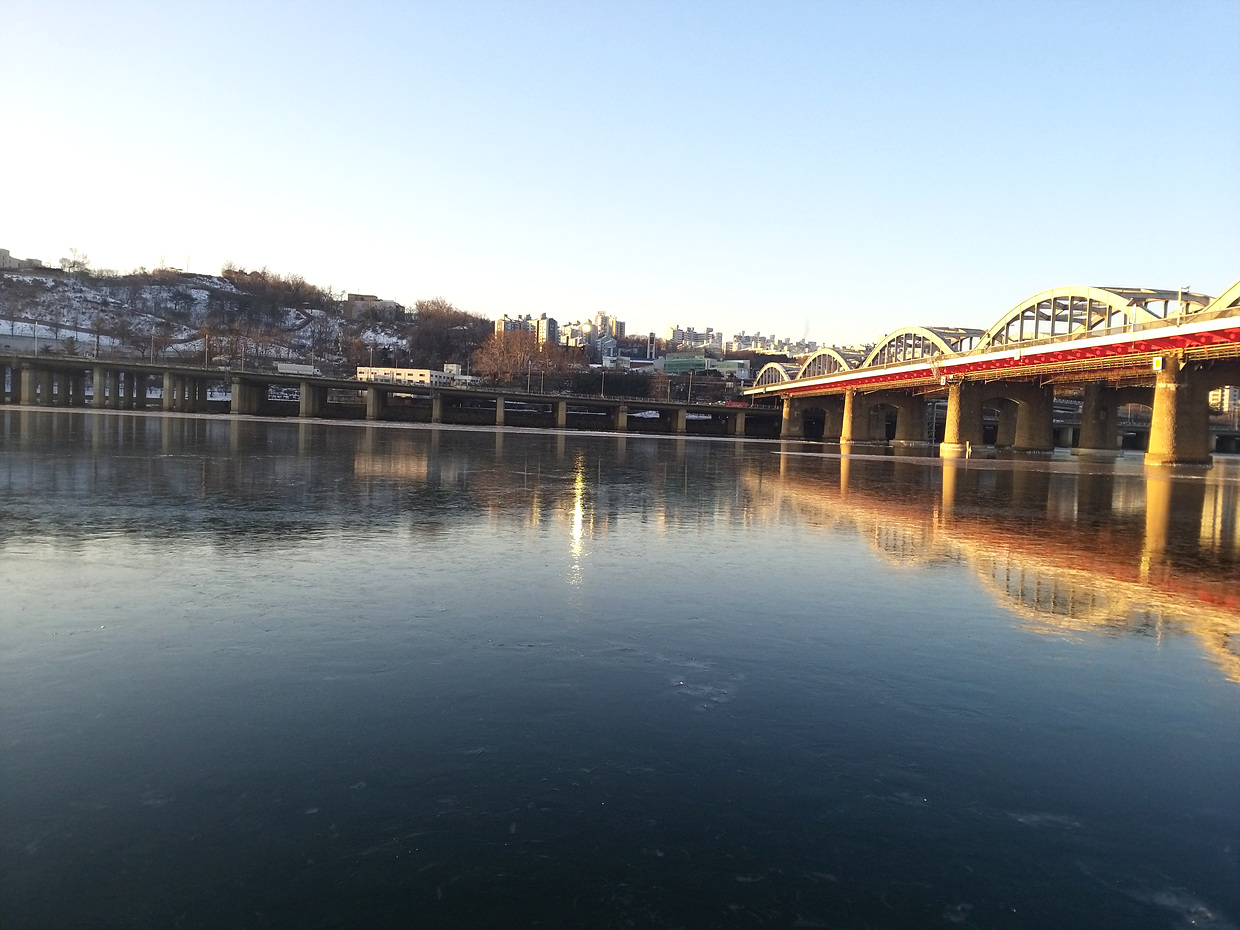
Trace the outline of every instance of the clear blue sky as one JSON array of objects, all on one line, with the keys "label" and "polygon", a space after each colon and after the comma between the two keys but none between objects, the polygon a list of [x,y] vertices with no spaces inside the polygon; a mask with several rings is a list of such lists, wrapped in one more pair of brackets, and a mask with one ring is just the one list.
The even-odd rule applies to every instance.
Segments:
[{"label": "clear blue sky", "polygon": [[0,11],[0,247],[52,262],[77,247],[98,267],[172,266],[217,273],[223,261],[301,274],[314,283],[402,300],[440,295],[486,316],[547,312],[563,321],[607,310],[641,332],[674,324],[814,337],[823,343],[869,341],[906,323],[987,326],[1021,298],[1048,287],[1073,284],[1181,286],[1216,294],[1240,276],[1240,2],[1220,2],[421,3],[9,2]]}]

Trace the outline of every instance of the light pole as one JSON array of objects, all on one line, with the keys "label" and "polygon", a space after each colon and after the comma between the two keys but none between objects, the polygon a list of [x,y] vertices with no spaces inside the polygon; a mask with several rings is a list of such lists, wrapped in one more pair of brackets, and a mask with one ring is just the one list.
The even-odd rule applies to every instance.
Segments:
[{"label": "light pole", "polygon": [[605,377],[606,369],[601,367],[600,370],[601,375],[600,384],[600,398],[604,397]]},{"label": "light pole", "polygon": [[695,373],[691,370],[689,373],[689,378],[687,398],[686,403],[691,405],[692,399],[693,375]]},{"label": "light pole", "polygon": [[532,359],[527,359],[527,384],[526,395],[530,394],[532,377]]}]

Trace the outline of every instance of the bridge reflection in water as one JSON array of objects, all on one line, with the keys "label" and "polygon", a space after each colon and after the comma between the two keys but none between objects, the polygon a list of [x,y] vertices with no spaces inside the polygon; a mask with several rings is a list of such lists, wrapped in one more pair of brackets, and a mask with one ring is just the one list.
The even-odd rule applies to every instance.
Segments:
[{"label": "bridge reflection in water", "polygon": [[1104,927],[1231,926],[1240,910],[1234,853],[1237,691],[1238,461],[1224,456],[1194,476],[1068,458],[1019,462],[831,455],[802,443],[534,432],[16,408],[0,410],[0,698],[6,711],[0,838],[0,925],[33,928],[115,925],[251,926],[257,913],[282,926],[391,926],[412,913],[436,926],[635,926]]},{"label": "bridge reflection in water", "polygon": [[[1144,470],[1130,462],[957,460],[900,456],[841,456],[808,451],[805,444],[493,433],[490,455],[480,454],[477,432],[368,425],[336,425],[11,409],[0,416],[0,488],[6,489],[10,512],[0,529],[0,548],[31,530],[22,521],[22,503],[53,488],[81,511],[39,531],[51,544],[102,531],[144,537],[163,532],[198,533],[287,552],[326,529],[361,527],[381,533],[400,526],[422,535],[441,533],[452,514],[473,513],[565,534],[576,560],[592,536],[607,535],[634,519],[656,528],[712,522],[755,526],[788,520],[855,532],[896,569],[945,561],[963,564],[1030,630],[1069,636],[1089,634],[1194,635],[1229,678],[1240,681],[1240,593],[1233,582],[1240,565],[1240,459],[1219,456],[1208,474]],[[154,495],[185,502],[174,525],[153,527],[141,504]],[[24,455],[50,445],[76,455]],[[261,488],[264,506],[254,508],[254,490]]]},{"label": "bridge reflection in water", "polygon": [[1032,631],[1072,636],[1087,634],[1194,635],[1229,679],[1240,681],[1240,592],[1233,583],[1240,565],[1240,459],[1219,460],[1212,475],[1178,475],[1078,461],[1023,463],[806,455],[799,444],[785,444],[778,472],[749,468],[743,478],[761,520],[789,511],[818,525],[851,527],[895,567],[946,561],[968,564],[982,583]]}]

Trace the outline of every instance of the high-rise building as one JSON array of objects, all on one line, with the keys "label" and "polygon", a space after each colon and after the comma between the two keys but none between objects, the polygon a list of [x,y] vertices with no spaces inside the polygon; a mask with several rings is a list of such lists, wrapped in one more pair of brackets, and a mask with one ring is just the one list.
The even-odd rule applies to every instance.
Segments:
[{"label": "high-rise building", "polygon": [[522,317],[511,318],[505,314],[505,315],[495,321],[495,334],[501,334],[516,331],[534,331],[536,328],[535,322],[529,314]]},{"label": "high-rise building", "polygon": [[537,337],[539,345],[549,344],[558,345],[560,341],[560,329],[556,320],[548,317],[544,312],[536,322]]},{"label": "high-rise building", "polygon": [[1240,387],[1234,386],[1228,386],[1210,391],[1208,400],[1210,407],[1221,412],[1230,414],[1240,408]]}]

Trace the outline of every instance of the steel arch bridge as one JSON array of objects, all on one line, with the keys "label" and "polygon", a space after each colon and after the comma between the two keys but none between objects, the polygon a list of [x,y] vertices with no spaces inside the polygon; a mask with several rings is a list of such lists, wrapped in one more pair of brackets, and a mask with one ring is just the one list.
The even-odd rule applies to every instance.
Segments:
[{"label": "steel arch bridge", "polygon": [[[1186,289],[1074,286],[1052,288],[1032,295],[1004,312],[990,328],[907,326],[862,349],[834,346],[815,353],[799,366],[776,362],[763,367],[747,396],[779,398],[784,404],[782,438],[803,436],[805,411],[820,407],[827,411],[828,427],[842,444],[885,442],[881,423],[865,421],[877,405],[898,408],[895,443],[913,443],[918,430],[900,420],[918,418],[925,403],[947,401],[947,417],[939,454],[959,454],[982,445],[982,407],[1000,404],[1000,446],[1040,453],[1054,448],[1053,410],[1057,391],[1077,402],[1086,383],[1094,386],[1082,417],[1080,448],[1102,452],[1111,447],[1116,398],[1128,387],[1142,387],[1154,398],[1153,419],[1160,425],[1151,432],[1147,461],[1170,464],[1209,461],[1208,391],[1224,385],[1240,386],[1240,280],[1217,299]],[[1092,424],[1085,439],[1086,419]]]},{"label": "steel arch bridge", "polygon": [[808,380],[864,371],[922,359],[938,362],[981,354],[1007,346],[1086,337],[1118,331],[1135,331],[1154,325],[1196,318],[1206,310],[1217,311],[1240,308],[1240,281],[1217,300],[1186,289],[1174,290],[1125,287],[1070,286],[1047,289],[1017,303],[987,329],[910,325],[885,335],[876,343],[862,348],[834,346],[821,349],[800,365],[772,362],[761,368],[749,393],[782,392]]}]

